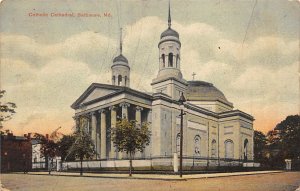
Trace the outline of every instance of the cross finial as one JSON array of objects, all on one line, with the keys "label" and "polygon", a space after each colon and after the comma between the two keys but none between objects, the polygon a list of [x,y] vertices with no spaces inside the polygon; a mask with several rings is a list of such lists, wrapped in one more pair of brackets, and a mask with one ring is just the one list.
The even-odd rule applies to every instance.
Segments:
[{"label": "cross finial", "polygon": [[168,26],[170,29],[171,25],[171,19],[170,6],[170,0],[169,1],[169,8],[168,21]]},{"label": "cross finial", "polygon": [[194,71],[192,74],[193,78],[193,82],[196,74]]},{"label": "cross finial", "polygon": [[120,28],[120,54],[122,54],[122,28]]}]

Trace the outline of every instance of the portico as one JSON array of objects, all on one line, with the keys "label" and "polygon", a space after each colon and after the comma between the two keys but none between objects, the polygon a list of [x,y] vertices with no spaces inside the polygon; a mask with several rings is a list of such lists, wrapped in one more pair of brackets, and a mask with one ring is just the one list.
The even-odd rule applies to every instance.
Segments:
[{"label": "portico", "polygon": [[[125,92],[131,90],[124,89],[122,95],[115,95],[125,98],[119,101],[114,101],[114,97],[111,97],[111,104],[106,101],[106,105],[102,106],[100,101],[99,106],[91,108],[84,104],[80,105],[76,110],[74,118],[76,124],[78,124],[78,121],[81,116],[85,116],[88,120],[88,125],[87,129],[92,139],[95,144],[95,150],[97,153],[96,159],[118,159],[127,158],[126,154],[116,152],[111,139],[110,130],[116,126],[117,121],[123,118],[130,120],[136,120],[137,124],[141,125],[143,122],[151,123],[151,119],[150,115],[151,111],[151,106],[147,100],[143,100],[142,97],[132,100],[125,97],[133,97]],[[149,95],[138,95],[147,97]],[[137,156],[142,157],[141,154],[137,154]],[[92,87],[96,89],[96,86]],[[135,100],[139,99],[138,102]]]}]

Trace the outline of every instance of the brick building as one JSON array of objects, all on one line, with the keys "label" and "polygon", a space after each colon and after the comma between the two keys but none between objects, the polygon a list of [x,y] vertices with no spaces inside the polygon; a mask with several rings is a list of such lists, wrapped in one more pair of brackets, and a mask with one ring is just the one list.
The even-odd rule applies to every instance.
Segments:
[{"label": "brick building", "polygon": [[7,172],[24,171],[24,169],[30,170],[31,168],[32,152],[32,147],[31,143],[30,136],[15,136],[11,133],[6,134],[8,135],[1,135],[1,172]]}]

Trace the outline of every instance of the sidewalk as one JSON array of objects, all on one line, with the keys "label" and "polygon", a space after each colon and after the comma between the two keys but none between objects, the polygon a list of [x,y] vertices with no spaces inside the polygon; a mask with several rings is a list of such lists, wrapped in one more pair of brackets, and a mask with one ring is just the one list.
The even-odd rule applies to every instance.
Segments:
[{"label": "sidewalk", "polygon": [[[137,179],[158,180],[167,180],[165,181],[177,180],[200,179],[211,178],[224,177],[235,176],[256,175],[263,174],[278,173],[285,172],[283,171],[254,171],[252,172],[244,172],[222,173],[200,174],[193,174],[185,175],[181,178],[177,175],[173,175],[151,174],[133,174],[132,177],[129,177],[128,174],[120,174],[98,173],[83,173],[83,177],[104,178],[109,178],[130,179]],[[29,172],[28,175],[38,175],[59,176],[65,176],[76,177],[80,177],[80,175],[77,171],[76,173],[72,172],[51,172],[51,175],[48,174],[48,172]]]}]

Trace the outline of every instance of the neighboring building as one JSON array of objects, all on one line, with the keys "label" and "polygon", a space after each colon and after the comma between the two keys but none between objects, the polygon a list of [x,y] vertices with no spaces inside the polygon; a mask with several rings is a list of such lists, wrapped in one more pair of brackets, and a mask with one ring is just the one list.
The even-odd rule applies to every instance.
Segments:
[{"label": "neighboring building", "polygon": [[[60,157],[57,157],[57,156],[52,159],[46,160],[46,158],[42,153],[42,147],[41,140],[35,138],[31,140],[32,146],[32,169],[44,169],[51,165],[51,168],[56,168],[56,164],[58,159],[60,160]],[[53,142],[58,142],[63,136],[63,134],[57,131],[62,127],[60,127],[56,129],[50,134],[50,137],[47,133],[44,137],[48,140],[55,141]],[[47,165],[46,163],[48,162],[49,164]]]},{"label": "neighboring building", "polygon": [[[91,84],[88,88],[71,106],[75,111],[75,121],[82,115],[88,116],[90,120],[88,129],[96,145],[96,149],[99,154],[98,159],[117,162],[127,158],[126,154],[116,152],[113,146],[109,132],[111,127],[115,126],[118,119],[125,117],[130,120],[135,120],[139,123],[150,122],[150,129],[152,133],[150,145],[146,147],[145,151],[136,155],[137,159],[151,160],[151,164],[146,162],[140,166],[172,166],[174,153],[179,153],[180,123],[180,109],[178,100],[182,93],[188,101],[184,104],[185,114],[183,124],[184,131],[183,136],[184,166],[200,166],[233,165],[234,161],[241,165],[241,161],[253,160],[253,117],[247,113],[234,109],[233,104],[227,100],[223,93],[212,84],[204,81],[187,81],[183,78],[181,70],[181,44],[178,32],[171,28],[171,18],[169,9],[168,28],[161,34],[158,46],[159,50],[158,71],[157,77],[151,82],[153,93],[147,93],[130,88],[130,66],[128,61],[122,53],[122,43],[120,47],[120,55],[115,58],[111,67],[112,77],[112,85],[95,83]],[[118,164],[108,162],[102,165],[109,167]]]},{"label": "neighboring building", "polygon": [[31,170],[32,150],[30,137],[15,136],[11,133],[6,134],[8,135],[1,135],[1,172],[13,172],[18,171]]},{"label": "neighboring building", "polygon": [[42,146],[39,140],[34,139],[33,138],[31,142],[32,144],[32,169],[42,169],[46,168],[46,162],[45,158],[41,153],[41,148]]}]

